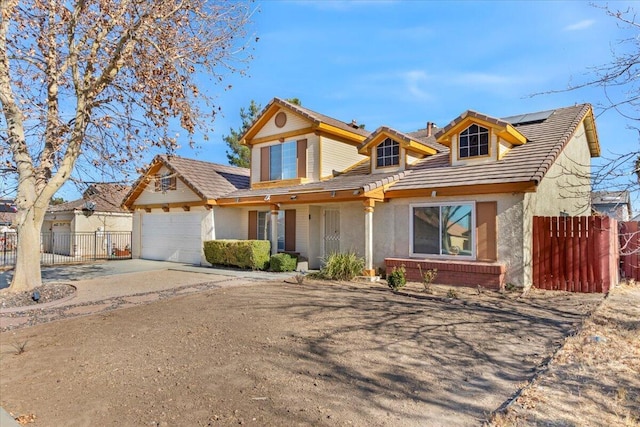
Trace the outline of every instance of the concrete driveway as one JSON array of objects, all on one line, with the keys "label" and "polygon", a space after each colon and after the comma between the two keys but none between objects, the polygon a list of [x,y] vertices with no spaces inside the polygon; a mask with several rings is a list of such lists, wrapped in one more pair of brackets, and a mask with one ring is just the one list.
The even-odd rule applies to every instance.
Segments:
[{"label": "concrete driveway", "polygon": [[[44,282],[77,281],[115,275],[163,270],[168,270],[219,275],[254,280],[269,280],[289,277],[287,274],[258,271],[231,269],[206,267],[180,263],[137,259],[124,260],[102,261],[92,263],[63,265],[42,267],[42,278]],[[0,272],[0,289],[8,287],[13,276],[13,270]],[[290,278],[295,274],[291,273]]]}]

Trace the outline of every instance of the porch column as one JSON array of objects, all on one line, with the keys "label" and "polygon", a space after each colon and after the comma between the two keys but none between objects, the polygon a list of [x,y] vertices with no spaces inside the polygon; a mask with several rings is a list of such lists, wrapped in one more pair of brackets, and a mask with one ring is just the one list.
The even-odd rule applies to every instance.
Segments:
[{"label": "porch column", "polygon": [[272,204],[270,213],[271,215],[271,234],[270,238],[271,248],[271,255],[277,254],[278,250],[278,222],[279,204]]},{"label": "porch column", "polygon": [[373,267],[373,216],[375,201],[372,199],[367,199],[363,201],[365,214],[365,265],[363,273],[364,275],[372,278],[376,276],[376,273]]}]

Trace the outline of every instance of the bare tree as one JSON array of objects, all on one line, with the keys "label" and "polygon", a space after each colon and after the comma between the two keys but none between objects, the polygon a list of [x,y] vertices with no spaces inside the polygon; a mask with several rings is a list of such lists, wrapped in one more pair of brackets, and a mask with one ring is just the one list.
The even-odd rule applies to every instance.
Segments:
[{"label": "bare tree", "polygon": [[0,156],[3,170],[13,173],[17,206],[18,254],[10,291],[28,290],[41,284],[39,249],[40,231],[45,212],[54,194],[71,176],[76,166],[108,168],[117,171],[131,164],[140,163],[146,150],[153,149],[171,153],[178,147],[176,129],[182,129],[191,145],[197,132],[210,132],[215,111],[211,87],[229,73],[244,72],[245,63],[251,56],[247,52],[246,25],[251,14],[247,3],[210,0],[182,0],[168,1],[146,0],[0,0],[0,96],[4,123],[0,122]]},{"label": "bare tree", "polygon": [[[595,105],[599,115],[610,110],[614,110],[628,121],[628,127],[636,131],[640,140],[640,23],[633,8],[622,10],[613,9],[609,6],[594,6],[603,10],[606,14],[617,22],[622,37],[611,46],[612,58],[611,62],[592,67],[581,82],[571,84],[563,91],[572,91],[590,87],[599,87],[603,89],[604,101]],[[640,142],[637,149],[628,152],[604,154],[602,165],[594,171],[594,185],[600,187],[636,191],[640,191]]]}]

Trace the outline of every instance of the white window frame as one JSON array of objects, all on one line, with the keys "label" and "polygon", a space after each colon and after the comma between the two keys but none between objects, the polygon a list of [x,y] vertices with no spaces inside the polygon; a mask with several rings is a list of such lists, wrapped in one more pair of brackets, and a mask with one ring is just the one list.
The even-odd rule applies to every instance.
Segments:
[{"label": "white window frame", "polygon": [[[269,146],[269,154],[270,158],[269,163],[269,180],[274,181],[288,179],[296,179],[298,171],[297,168],[297,141],[285,141],[285,142]],[[279,147],[279,155],[277,158],[277,163],[279,163],[279,176],[274,176],[272,168],[273,162],[276,161],[276,156],[274,156],[274,147]],[[294,175],[285,177],[285,170],[292,170]],[[286,165],[284,160],[293,160],[293,165]],[[294,155],[290,159],[291,150],[293,150]],[[289,149],[288,156],[286,154],[285,149]]]},{"label": "white window frame", "polygon": [[[256,221],[257,219],[257,240],[265,240],[270,241],[271,237],[271,211],[258,211]],[[284,252],[286,244],[285,238],[286,228],[284,223],[285,221],[285,211],[281,209],[278,213],[278,219],[277,223],[278,229],[278,235],[277,248],[278,252]],[[266,232],[267,234],[266,239],[263,238],[260,227],[261,220],[260,217],[264,215],[265,226],[267,230]]]},{"label": "white window frame", "polygon": [[[400,150],[401,148],[399,143],[391,138],[387,138],[376,146],[376,169],[383,168],[396,167],[400,165],[400,159],[401,155]],[[391,149],[391,155],[388,156],[384,154],[385,148],[386,148],[385,144],[389,145]],[[393,149],[396,145],[398,148],[398,155],[393,154]],[[392,164],[385,165],[385,159],[391,159]],[[380,157],[380,150],[382,150],[383,155]],[[397,158],[397,162],[393,163],[394,158]],[[377,165],[382,160],[383,165]],[[390,144],[387,143],[390,142]]]},{"label": "white window frame", "polygon": [[[439,203],[417,203],[409,205],[409,252],[411,257],[448,259],[466,261],[475,261],[477,258],[476,214],[476,201],[453,201],[451,202],[443,201]],[[416,253],[414,250],[414,208],[451,206],[460,206],[463,205],[471,205],[471,256],[463,255],[448,255],[436,254]],[[442,241],[441,218],[439,214],[439,252],[442,253]]]},{"label": "white window frame", "polygon": [[[458,159],[462,160],[486,157],[491,155],[491,130],[488,128],[476,123],[473,123],[466,128],[458,134]],[[482,129],[486,130],[487,138],[487,154],[480,154],[480,148],[482,144],[480,142],[480,136],[485,133]],[[471,139],[473,136],[477,136],[477,141],[478,155],[471,155]],[[468,144],[465,148],[469,154],[466,156],[462,156],[462,145],[461,141],[463,137],[468,139]],[[474,125],[479,128],[477,133],[465,135],[463,136],[462,133],[468,131]]]}]

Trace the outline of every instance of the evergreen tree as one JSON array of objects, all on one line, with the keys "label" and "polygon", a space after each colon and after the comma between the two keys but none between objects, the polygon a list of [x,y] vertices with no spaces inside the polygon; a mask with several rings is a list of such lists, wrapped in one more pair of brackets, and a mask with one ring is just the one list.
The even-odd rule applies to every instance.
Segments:
[{"label": "evergreen tree", "polygon": [[241,128],[237,129],[230,128],[230,134],[223,137],[223,139],[229,147],[227,151],[227,157],[230,164],[235,166],[247,168],[250,166],[250,148],[240,144],[240,138],[249,128],[257,117],[261,110],[261,106],[252,99],[247,110],[243,106],[240,110],[240,115],[242,122]]}]

